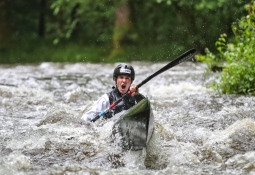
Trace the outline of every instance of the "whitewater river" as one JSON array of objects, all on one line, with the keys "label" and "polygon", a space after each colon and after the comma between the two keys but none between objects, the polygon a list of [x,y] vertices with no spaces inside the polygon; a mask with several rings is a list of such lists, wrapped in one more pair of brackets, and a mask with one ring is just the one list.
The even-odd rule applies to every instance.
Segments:
[{"label": "whitewater river", "polygon": [[[216,80],[218,74],[206,73],[206,65],[193,62],[185,62],[159,75],[140,88],[140,92],[150,99],[155,119],[155,132],[148,148],[137,151],[123,151],[110,140],[112,121],[99,120],[90,126],[84,125],[81,119],[82,113],[87,110],[100,95],[111,90],[114,83],[112,79],[112,70],[118,64],[93,64],[79,63],[75,64],[43,63],[36,65],[0,65],[0,150],[0,174],[90,174],[110,175],[115,174],[131,175],[150,174],[162,175],[169,174],[255,174],[255,97],[248,96],[222,95],[207,88],[207,85]],[[136,79],[134,83],[137,84],[165,65],[166,63],[133,62],[132,64],[136,71]]]}]

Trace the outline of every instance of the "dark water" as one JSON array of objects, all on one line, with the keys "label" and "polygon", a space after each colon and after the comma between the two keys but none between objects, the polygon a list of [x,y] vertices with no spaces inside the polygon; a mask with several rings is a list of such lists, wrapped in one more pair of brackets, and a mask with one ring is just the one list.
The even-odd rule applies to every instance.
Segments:
[{"label": "dark water", "polygon": [[[0,174],[146,174],[255,174],[255,130],[254,111],[255,97],[230,95],[220,95],[205,87],[210,83],[216,80],[217,74],[206,73],[206,66],[199,63],[185,62],[156,77],[140,88],[140,92],[147,96],[151,101],[155,119],[155,132],[148,148],[140,151],[123,151],[110,140],[112,121],[107,121],[100,120],[90,127],[82,126],[80,117],[93,103],[102,94],[109,91],[114,84],[112,80],[112,72],[115,65],[107,64],[62,64],[44,63],[37,65],[16,65],[12,66],[0,65],[0,130],[1,148],[0,165]],[[137,74],[135,82],[136,85],[166,64],[163,63],[153,64],[145,62],[133,62]]]}]

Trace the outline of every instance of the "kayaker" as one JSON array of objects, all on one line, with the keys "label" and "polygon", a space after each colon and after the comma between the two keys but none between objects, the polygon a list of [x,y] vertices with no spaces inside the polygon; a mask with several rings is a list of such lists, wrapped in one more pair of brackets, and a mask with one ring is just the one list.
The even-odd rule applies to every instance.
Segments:
[{"label": "kayaker", "polygon": [[121,98],[122,95],[126,93],[130,90],[132,95],[128,95],[119,103],[108,112],[104,115],[104,118],[110,118],[114,115],[124,110],[127,110],[136,104],[140,101],[145,98],[142,94],[141,95],[135,85],[131,86],[131,85],[135,78],[135,72],[132,66],[128,64],[124,63],[123,63],[121,64],[120,64],[114,69],[113,74],[113,79],[115,82],[116,87],[113,87],[113,90],[101,96],[94,104],[91,109],[83,114],[82,119],[88,122],[95,118],[98,114],[106,109],[113,103],[120,98]]}]

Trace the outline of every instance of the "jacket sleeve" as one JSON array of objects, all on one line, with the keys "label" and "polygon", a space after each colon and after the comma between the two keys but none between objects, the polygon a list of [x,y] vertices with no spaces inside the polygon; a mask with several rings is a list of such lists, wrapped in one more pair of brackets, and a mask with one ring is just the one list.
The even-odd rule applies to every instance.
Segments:
[{"label": "jacket sleeve", "polygon": [[82,117],[82,119],[86,121],[87,122],[89,122],[100,113],[110,106],[109,99],[107,95],[108,94],[105,94],[99,98],[93,105],[90,110],[84,113]]}]

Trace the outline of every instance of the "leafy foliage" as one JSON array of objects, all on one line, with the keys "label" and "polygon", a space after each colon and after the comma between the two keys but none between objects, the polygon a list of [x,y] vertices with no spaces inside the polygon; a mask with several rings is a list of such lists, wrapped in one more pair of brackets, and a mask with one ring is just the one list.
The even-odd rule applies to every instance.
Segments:
[{"label": "leafy foliage", "polygon": [[148,45],[158,43],[172,43],[173,46],[172,51],[178,48],[182,51],[184,47],[196,47],[199,49],[206,46],[211,48],[211,43],[215,42],[216,39],[220,32],[228,32],[230,29],[230,25],[226,25],[234,21],[236,16],[240,16],[243,10],[239,6],[249,0],[239,0],[238,2],[234,2],[231,0],[211,0],[211,2],[195,0],[192,1],[188,0],[126,0],[117,1],[111,0],[107,1],[93,0],[57,0],[52,3],[51,7],[54,11],[55,16],[57,19],[55,30],[57,33],[57,39],[55,43],[59,42],[61,38],[70,38],[77,37],[82,38],[86,41],[93,43],[105,43],[109,44],[113,38],[114,29],[115,11],[121,3],[128,3],[132,10],[132,19],[134,23],[134,27],[137,34],[131,33],[127,38],[135,36],[138,44],[143,45]]},{"label": "leafy foliage", "polygon": [[54,29],[57,33],[54,43],[57,44],[59,40],[63,38],[68,39],[78,37],[83,38],[87,43],[91,43],[109,42],[112,34],[113,27],[114,21],[114,17],[115,9],[117,4],[112,1],[108,1],[102,2],[99,0],[56,0],[50,5],[53,10],[53,14],[55,15],[57,27],[55,25]]},{"label": "leafy foliage", "polygon": [[216,43],[217,49],[219,51],[217,55],[215,55],[208,51],[205,56],[199,56],[198,59],[207,62],[210,67],[215,64],[224,63],[224,65],[220,81],[216,86],[224,93],[231,94],[242,94],[255,95],[255,33],[255,2],[253,1],[252,3],[245,6],[248,11],[248,15],[233,23],[232,28],[235,35],[234,39],[231,43],[227,43],[226,39],[226,35],[222,35]]},{"label": "leafy foliage", "polygon": [[[64,61],[68,60],[75,61],[83,61],[84,50],[73,46],[78,43],[81,48],[94,48],[98,47],[101,54],[88,54],[105,58],[89,58],[84,61],[90,61],[109,59],[114,45],[114,41],[116,9],[118,9],[122,3],[127,3],[130,8],[130,23],[132,23],[132,30],[128,30],[125,34],[122,44],[123,48],[123,52],[117,56],[124,60],[132,61],[137,60],[146,60],[145,54],[148,60],[166,61],[182,52],[188,48],[195,48],[202,53],[206,46],[213,52],[217,50],[213,47],[214,43],[220,33],[225,33],[230,37],[233,35],[231,29],[231,23],[241,16],[245,10],[240,7],[251,0],[240,0],[236,1],[230,0],[137,0],[109,0],[105,1],[99,0],[36,0],[18,1],[14,3],[10,0],[6,0],[7,4],[6,9],[9,18],[5,22],[11,27],[7,29],[10,33],[10,48],[0,49],[0,63],[11,63],[23,61],[24,62],[55,61]],[[72,55],[67,54],[69,58],[57,56],[63,54],[61,47],[75,50]],[[49,51],[42,51],[39,57],[34,57],[33,53],[39,53],[40,49]],[[52,54],[58,58],[52,58],[48,55],[52,49]],[[61,45],[55,51],[60,53],[53,54],[56,45]],[[0,44],[8,40],[0,38]],[[0,31],[6,30],[2,26],[0,24]],[[57,44],[52,47],[52,41]],[[105,48],[103,52],[101,52],[101,48]],[[95,48],[90,50],[95,52]],[[133,53],[130,53],[130,47]]]}]

